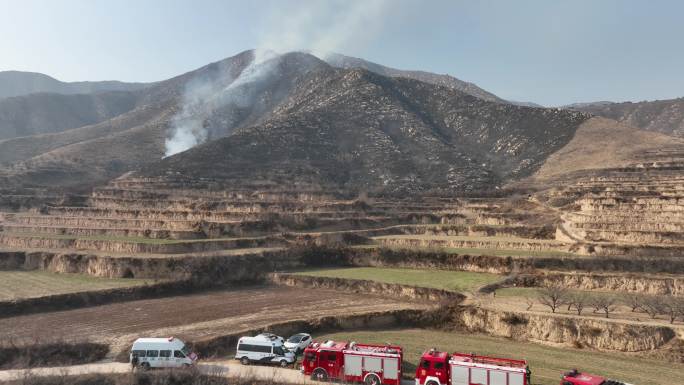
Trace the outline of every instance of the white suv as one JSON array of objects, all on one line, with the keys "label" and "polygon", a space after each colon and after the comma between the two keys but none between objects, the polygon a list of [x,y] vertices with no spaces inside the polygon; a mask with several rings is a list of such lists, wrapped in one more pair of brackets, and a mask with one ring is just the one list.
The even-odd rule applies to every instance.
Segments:
[{"label": "white suv", "polygon": [[312,341],[312,337],[308,334],[304,333],[299,333],[289,337],[285,342],[284,345],[288,350],[295,352],[295,354],[299,354],[304,351],[304,349],[310,345]]}]

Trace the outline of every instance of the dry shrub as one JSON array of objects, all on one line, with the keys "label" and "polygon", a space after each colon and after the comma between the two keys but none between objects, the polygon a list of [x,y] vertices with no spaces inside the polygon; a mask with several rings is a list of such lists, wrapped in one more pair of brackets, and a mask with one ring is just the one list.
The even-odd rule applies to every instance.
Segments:
[{"label": "dry shrub", "polygon": [[0,369],[12,369],[27,368],[47,366],[62,366],[94,362],[103,359],[110,349],[107,345],[87,342],[72,343],[63,341],[55,341],[46,343],[42,343],[38,341],[33,341],[29,344],[15,344],[14,341],[8,341],[0,345]]}]

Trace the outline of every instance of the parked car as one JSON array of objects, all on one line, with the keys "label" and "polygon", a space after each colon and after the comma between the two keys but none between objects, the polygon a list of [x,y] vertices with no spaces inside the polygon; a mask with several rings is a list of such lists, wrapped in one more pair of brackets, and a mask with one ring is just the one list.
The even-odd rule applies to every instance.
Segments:
[{"label": "parked car", "polygon": [[285,342],[284,346],[291,351],[295,352],[295,354],[299,354],[304,351],[304,349],[308,347],[311,343],[312,339],[311,335],[304,333],[300,333],[290,336]]},{"label": "parked car", "polygon": [[265,332],[258,335],[256,336],[258,337],[262,337],[268,339],[269,339],[272,341],[278,341],[282,344],[286,343],[285,342],[285,340],[283,337],[279,336],[276,335],[272,333]]}]

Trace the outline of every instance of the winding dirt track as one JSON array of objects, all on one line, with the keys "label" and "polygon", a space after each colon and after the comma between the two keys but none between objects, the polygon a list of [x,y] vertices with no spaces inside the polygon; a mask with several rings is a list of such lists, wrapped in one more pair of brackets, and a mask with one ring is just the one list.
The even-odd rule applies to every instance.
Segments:
[{"label": "winding dirt track", "polygon": [[101,342],[108,343],[115,352],[139,336],[175,336],[189,340],[194,340],[228,334],[290,320],[309,319],[325,316],[357,314],[398,309],[421,308],[419,304],[371,296],[350,294],[329,290],[270,286],[238,289],[156,299],[142,300],[71,310],[29,315],[0,319],[0,340],[11,340],[21,342],[60,340]]}]

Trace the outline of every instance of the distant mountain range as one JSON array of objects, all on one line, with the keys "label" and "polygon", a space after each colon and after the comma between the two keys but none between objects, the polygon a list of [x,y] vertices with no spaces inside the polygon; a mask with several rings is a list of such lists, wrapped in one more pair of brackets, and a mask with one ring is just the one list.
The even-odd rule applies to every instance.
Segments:
[{"label": "distant mountain range", "polygon": [[83,94],[87,94],[106,91],[129,91],[138,90],[149,86],[149,84],[139,83],[128,83],[116,81],[74,82],[63,82],[41,73],[14,71],[0,71],[0,98],[27,95],[37,93],[56,93],[66,95]]},{"label": "distant mountain range", "polygon": [[[581,128],[593,121],[589,114],[568,109],[529,107],[508,102],[470,83],[449,76],[417,71],[400,71],[355,58],[336,55],[325,62],[309,54],[293,51],[255,64],[253,51],[246,52],[164,81],[133,85],[124,91],[99,89],[84,94],[36,93],[0,99],[0,183],[7,186],[41,186],[86,189],[131,171],[148,176],[183,175],[224,180],[234,185],[255,186],[306,184],[338,189],[401,193],[446,193],[494,189],[539,171],[549,157],[574,141],[576,132],[588,132],[609,141],[615,121],[605,121],[589,130]],[[189,150],[166,158],[169,137],[204,142]],[[639,140],[662,144],[659,136],[647,133]]]}]

